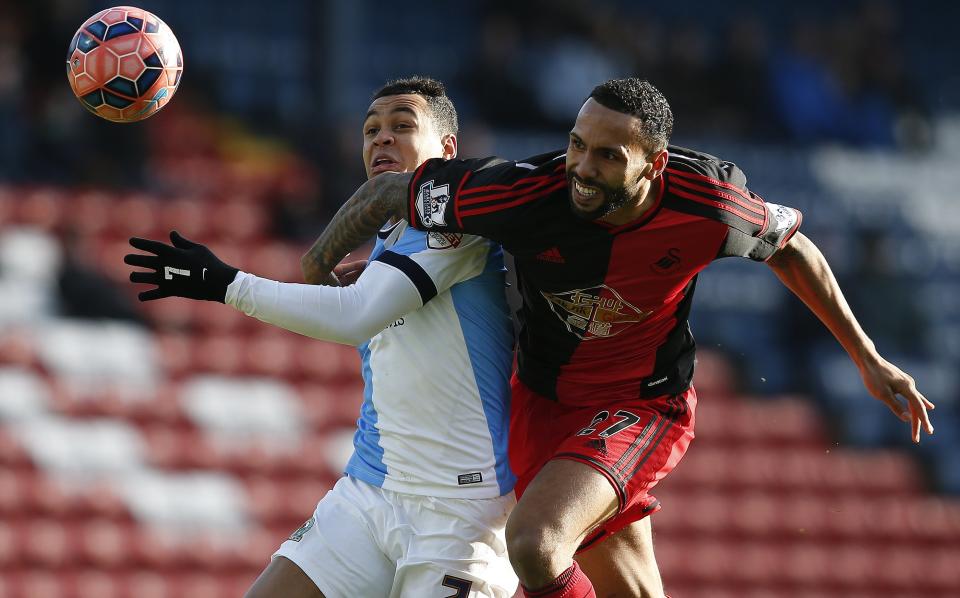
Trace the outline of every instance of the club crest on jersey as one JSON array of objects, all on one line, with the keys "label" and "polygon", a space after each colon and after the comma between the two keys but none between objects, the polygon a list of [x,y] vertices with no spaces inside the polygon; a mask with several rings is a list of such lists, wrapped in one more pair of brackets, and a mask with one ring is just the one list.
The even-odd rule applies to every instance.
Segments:
[{"label": "club crest on jersey", "polygon": [[435,226],[445,226],[445,209],[450,197],[448,184],[434,187],[434,181],[430,180],[422,184],[419,188],[416,203],[416,208],[423,226],[429,228]]},{"label": "club crest on jersey", "polygon": [[651,265],[651,269],[655,272],[661,274],[665,274],[673,270],[681,263],[679,249],[677,248],[669,248],[666,253],[652,264]]},{"label": "club crest on jersey", "polygon": [[615,290],[604,284],[588,289],[579,289],[557,293],[541,292],[553,311],[561,320],[569,331],[584,341],[613,336],[649,316],[652,310],[645,311],[639,309],[623,299]]},{"label": "club crest on jersey", "polygon": [[449,249],[458,247],[462,240],[462,234],[458,233],[447,233],[438,231],[436,232],[432,232],[427,235],[427,244],[430,249]]},{"label": "club crest on jersey", "polygon": [[305,533],[315,525],[315,517],[311,517],[299,528],[292,533],[288,538],[289,540],[297,542],[301,541]]}]

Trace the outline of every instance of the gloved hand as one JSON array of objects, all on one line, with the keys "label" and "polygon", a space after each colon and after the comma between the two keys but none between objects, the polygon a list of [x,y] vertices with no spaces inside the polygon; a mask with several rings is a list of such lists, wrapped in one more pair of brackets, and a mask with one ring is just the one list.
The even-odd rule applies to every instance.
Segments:
[{"label": "gloved hand", "polygon": [[134,237],[129,240],[132,247],[154,255],[128,254],[124,257],[125,264],[150,269],[145,272],[137,271],[130,273],[130,282],[153,284],[158,287],[142,292],[138,295],[141,302],[173,296],[212,301],[224,302],[227,288],[236,276],[238,269],[223,263],[206,247],[188,240],[174,231],[169,234],[173,246],[157,241]]}]

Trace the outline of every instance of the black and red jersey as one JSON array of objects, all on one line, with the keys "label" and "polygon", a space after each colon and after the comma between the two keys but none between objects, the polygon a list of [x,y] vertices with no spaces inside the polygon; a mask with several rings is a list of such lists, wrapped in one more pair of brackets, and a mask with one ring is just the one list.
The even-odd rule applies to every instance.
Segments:
[{"label": "black and red jersey", "polygon": [[669,161],[659,185],[654,187],[654,204],[638,220],[619,226],[579,218],[570,208],[563,152],[554,152],[514,163],[496,159],[466,160],[429,160],[416,171],[409,188],[409,221],[416,227],[431,231],[458,231],[484,236],[500,242],[514,257],[522,300],[518,362],[520,379],[537,393],[564,403],[602,403],[620,398],[649,397],[681,393],[689,387],[693,373],[695,343],[687,322],[697,274],[714,259],[738,255],[762,262],[785,244],[801,224],[798,210],[768,203],[746,188],[746,175],[735,165],[712,156],[677,147],[669,147]]}]

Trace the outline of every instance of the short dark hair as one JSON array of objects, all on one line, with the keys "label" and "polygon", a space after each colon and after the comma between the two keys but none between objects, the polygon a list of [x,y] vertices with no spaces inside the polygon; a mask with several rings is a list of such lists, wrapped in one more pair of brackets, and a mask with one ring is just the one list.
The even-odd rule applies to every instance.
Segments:
[{"label": "short dark hair", "polygon": [[635,78],[626,78],[622,79],[611,79],[593,89],[589,97],[605,107],[640,119],[641,123],[638,131],[641,143],[651,151],[659,151],[665,149],[672,133],[673,117],[668,101],[660,91],[647,80]]},{"label": "short dark hair", "polygon": [[432,117],[440,135],[452,134],[456,135],[458,131],[458,118],[454,105],[446,94],[445,86],[441,82],[431,78],[418,76],[412,76],[407,78],[392,80],[388,82],[373,94],[372,101],[385,96],[408,94],[415,94],[424,97],[432,113]]}]

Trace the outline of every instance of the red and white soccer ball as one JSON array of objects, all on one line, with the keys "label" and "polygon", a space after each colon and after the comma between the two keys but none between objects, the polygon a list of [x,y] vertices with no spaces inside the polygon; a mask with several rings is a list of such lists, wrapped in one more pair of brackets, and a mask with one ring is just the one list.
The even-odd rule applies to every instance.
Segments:
[{"label": "red and white soccer ball", "polygon": [[75,95],[88,110],[105,119],[115,122],[136,122],[153,115],[169,102],[178,87],[183,70],[183,59],[179,44],[171,29],[155,15],[143,9],[127,6],[120,6],[101,11],[88,19],[75,34],[69,46],[66,64],[68,80]]}]

